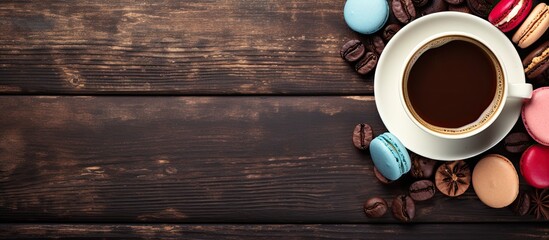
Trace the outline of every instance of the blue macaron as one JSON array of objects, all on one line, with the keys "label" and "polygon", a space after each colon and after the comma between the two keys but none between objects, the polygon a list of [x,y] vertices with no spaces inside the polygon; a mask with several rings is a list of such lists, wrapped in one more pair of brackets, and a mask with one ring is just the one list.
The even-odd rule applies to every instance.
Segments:
[{"label": "blue macaron", "polygon": [[409,171],[411,167],[411,159],[405,147],[393,134],[387,132],[380,135],[371,141],[369,148],[370,149],[371,157],[378,171],[389,180],[396,180]]},{"label": "blue macaron", "polygon": [[388,1],[384,0],[347,0],[344,7],[344,18],[348,26],[355,31],[364,34],[370,34],[375,32],[382,28],[386,22],[389,16],[389,8]]}]

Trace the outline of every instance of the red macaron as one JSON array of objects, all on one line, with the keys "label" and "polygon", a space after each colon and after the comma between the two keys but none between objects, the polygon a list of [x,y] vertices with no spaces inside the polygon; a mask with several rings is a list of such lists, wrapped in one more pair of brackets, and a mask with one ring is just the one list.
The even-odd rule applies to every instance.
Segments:
[{"label": "red macaron", "polygon": [[520,170],[522,175],[528,184],[536,188],[543,189],[549,187],[549,146],[539,145],[541,144],[535,144],[528,148],[523,154],[520,160]]},{"label": "red macaron", "polygon": [[503,32],[508,32],[517,27],[528,15],[532,7],[533,0],[502,0],[496,4],[490,13],[488,19],[492,24],[498,28]]}]

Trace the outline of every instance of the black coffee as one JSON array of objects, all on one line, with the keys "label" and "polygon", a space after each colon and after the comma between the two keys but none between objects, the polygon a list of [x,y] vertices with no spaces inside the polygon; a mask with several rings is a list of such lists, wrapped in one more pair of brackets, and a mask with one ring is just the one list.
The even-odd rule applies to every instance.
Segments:
[{"label": "black coffee", "polygon": [[497,76],[496,69],[489,55],[480,47],[470,42],[461,40],[454,40],[439,47],[429,49],[420,56],[410,70],[406,85],[409,102],[418,116],[426,122],[432,125],[444,128],[459,128],[476,121],[489,106],[493,100],[496,93],[497,83]]}]

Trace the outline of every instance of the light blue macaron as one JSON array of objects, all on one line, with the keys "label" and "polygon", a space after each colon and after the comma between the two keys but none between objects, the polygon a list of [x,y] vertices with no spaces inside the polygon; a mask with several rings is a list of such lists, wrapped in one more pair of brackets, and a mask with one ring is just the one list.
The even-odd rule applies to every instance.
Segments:
[{"label": "light blue macaron", "polygon": [[343,16],[350,28],[360,33],[365,34],[370,34],[376,32],[381,29],[389,17],[389,5],[386,0],[347,0],[347,1],[343,10]]},{"label": "light blue macaron", "polygon": [[372,140],[369,147],[372,159],[379,172],[389,180],[396,180],[409,171],[411,167],[411,159],[405,147],[393,134],[386,132]]},{"label": "light blue macaron", "polygon": [[389,8],[388,1],[384,0],[347,0],[344,7],[344,18],[349,27],[355,31],[364,34],[370,34],[375,32],[382,28],[386,22],[388,18],[389,14]]}]

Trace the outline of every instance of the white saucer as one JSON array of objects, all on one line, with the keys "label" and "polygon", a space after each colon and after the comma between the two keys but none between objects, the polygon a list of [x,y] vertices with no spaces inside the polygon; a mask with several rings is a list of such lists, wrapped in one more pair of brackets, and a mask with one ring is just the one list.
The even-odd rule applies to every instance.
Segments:
[{"label": "white saucer", "polygon": [[425,16],[414,21],[403,28],[396,34],[386,46],[379,60],[375,75],[374,86],[374,92],[376,105],[382,120],[389,131],[399,138],[402,143],[410,150],[420,155],[437,160],[456,160],[468,158],[480,154],[494,146],[505,137],[515,124],[520,114],[522,104],[522,100],[517,98],[507,100],[501,113],[494,123],[482,132],[464,139],[445,139],[428,134],[409,119],[399,98],[399,83],[404,67],[406,59],[413,49],[425,39],[432,35],[450,31],[457,32],[465,32],[476,36],[481,39],[492,49],[506,49],[495,53],[502,60],[502,64],[506,69],[510,83],[524,83],[525,79],[520,58],[509,39],[501,32],[486,21],[472,15],[456,12],[442,12]]}]

